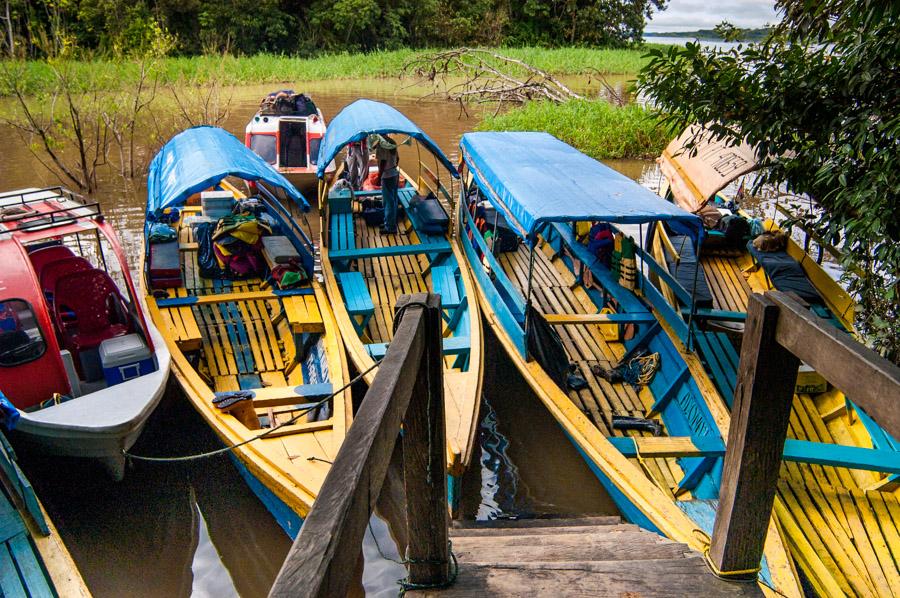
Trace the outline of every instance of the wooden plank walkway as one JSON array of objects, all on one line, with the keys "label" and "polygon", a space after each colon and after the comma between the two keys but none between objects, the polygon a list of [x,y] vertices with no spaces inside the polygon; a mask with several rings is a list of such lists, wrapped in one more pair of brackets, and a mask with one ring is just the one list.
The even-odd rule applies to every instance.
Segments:
[{"label": "wooden plank walkway", "polygon": [[406,596],[530,596],[543,595],[566,596],[641,596],[762,596],[758,584],[731,583],[720,580],[709,572],[701,555],[680,544],[630,524],[622,524],[617,517],[591,517],[579,519],[559,519],[491,522],[483,526],[476,523],[456,523],[450,535],[460,568],[456,582],[448,589],[409,591]]}]

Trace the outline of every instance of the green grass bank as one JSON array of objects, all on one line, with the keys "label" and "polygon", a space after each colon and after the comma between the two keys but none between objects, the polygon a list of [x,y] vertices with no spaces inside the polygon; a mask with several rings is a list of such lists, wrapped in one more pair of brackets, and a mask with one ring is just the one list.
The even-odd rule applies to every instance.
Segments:
[{"label": "green grass bank", "polygon": [[[435,51],[405,49],[364,54],[333,54],[307,58],[267,54],[248,56],[207,56],[162,58],[152,63],[160,84],[203,83],[216,80],[229,84],[262,84],[318,80],[398,77],[402,74],[404,65],[416,57]],[[497,52],[526,62],[538,68],[558,75],[574,75],[598,72],[605,74],[636,74],[644,64],[644,49],[536,48],[497,48]],[[85,89],[110,90],[126,89],[135,85],[139,78],[140,61],[121,59],[113,60],[70,61],[61,64],[73,78],[83,83]],[[0,62],[0,69],[7,74],[13,73],[27,94],[36,94],[52,88],[55,76],[53,69],[44,61],[15,62]],[[0,76],[0,95],[10,95],[9,76]]]},{"label": "green grass bank", "polygon": [[604,101],[588,100],[573,100],[562,104],[556,104],[545,101],[535,101],[496,116],[487,116],[478,126],[478,130],[507,131],[545,131],[550,133],[596,159],[619,159],[623,158],[652,159],[659,155],[668,142],[668,137],[649,111],[638,105],[632,104],[622,107],[616,107]]}]

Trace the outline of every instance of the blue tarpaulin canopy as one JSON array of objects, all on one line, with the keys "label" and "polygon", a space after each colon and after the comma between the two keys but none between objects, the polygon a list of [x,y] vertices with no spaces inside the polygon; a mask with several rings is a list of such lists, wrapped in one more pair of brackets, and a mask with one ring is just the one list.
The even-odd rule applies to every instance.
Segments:
[{"label": "blue tarpaulin canopy", "polygon": [[200,126],[185,130],[172,138],[153,159],[148,172],[148,191],[147,214],[166,208],[180,205],[190,196],[213,186],[228,176],[235,176],[248,181],[260,181],[272,186],[280,188],[305,211],[309,210],[309,205],[304,197],[288,180],[231,134],[221,128],[209,126]]},{"label": "blue tarpaulin canopy", "polygon": [[460,144],[464,161],[490,202],[495,205],[523,238],[533,238],[543,223],[573,221],[601,221],[624,224],[637,224],[664,220],[678,232],[689,235],[696,243],[702,236],[703,227],[700,218],[663,199],[634,181],[584,154],[549,134],[540,132],[485,132],[463,134]]},{"label": "blue tarpaulin canopy", "polygon": [[458,179],[458,174],[454,166],[433,140],[408,118],[393,107],[383,103],[361,98],[342,109],[329,123],[323,140],[319,149],[317,175],[320,179],[324,176],[326,167],[330,164],[343,147],[350,143],[360,141],[372,134],[390,134],[395,133],[407,135],[416,139],[440,160],[452,175]]}]

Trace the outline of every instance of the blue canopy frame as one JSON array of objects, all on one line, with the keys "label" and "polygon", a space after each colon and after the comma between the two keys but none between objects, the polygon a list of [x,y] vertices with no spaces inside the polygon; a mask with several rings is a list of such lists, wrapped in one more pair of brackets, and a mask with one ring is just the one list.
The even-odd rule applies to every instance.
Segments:
[{"label": "blue canopy frame", "polygon": [[345,107],[334,117],[328,125],[320,147],[317,162],[317,177],[323,179],[327,167],[346,144],[360,141],[373,134],[404,134],[416,139],[437,157],[454,178],[459,178],[459,174],[452,163],[429,136],[407,117],[393,107],[384,103],[366,99],[360,99]]},{"label": "blue canopy frame", "polygon": [[702,240],[703,228],[700,218],[663,199],[634,181],[586,155],[548,133],[538,132],[480,132],[463,134],[460,144],[462,157],[479,187],[486,192],[487,198],[504,216],[523,238],[532,243],[542,225],[549,222],[596,221],[624,224],[638,224],[663,221],[682,234],[689,235],[697,245]]},{"label": "blue canopy frame", "polygon": [[220,128],[211,126],[198,126],[186,130],[174,136],[153,159],[148,172],[148,187],[147,214],[151,215],[169,207],[181,205],[190,196],[215,185],[228,176],[236,176],[248,181],[258,181],[281,189],[304,211],[308,211],[310,206],[302,194],[287,179],[230,133]]}]

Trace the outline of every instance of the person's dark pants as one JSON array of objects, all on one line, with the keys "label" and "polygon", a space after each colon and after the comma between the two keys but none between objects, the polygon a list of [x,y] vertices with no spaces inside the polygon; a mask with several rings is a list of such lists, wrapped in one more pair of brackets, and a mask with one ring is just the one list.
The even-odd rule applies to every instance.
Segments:
[{"label": "person's dark pants", "polygon": [[384,207],[384,228],[389,232],[395,232],[397,228],[397,208],[399,200],[398,192],[399,176],[388,177],[381,180],[381,188]]}]

